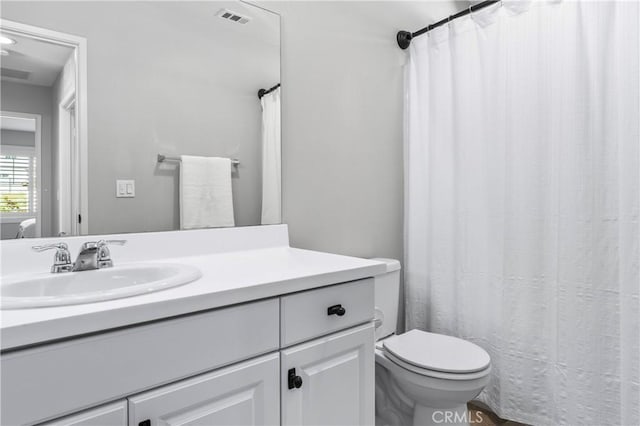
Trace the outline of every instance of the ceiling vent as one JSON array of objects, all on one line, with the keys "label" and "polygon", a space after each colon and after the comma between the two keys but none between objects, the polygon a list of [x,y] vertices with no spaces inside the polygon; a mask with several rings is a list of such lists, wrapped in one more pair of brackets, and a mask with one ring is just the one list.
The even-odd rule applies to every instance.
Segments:
[{"label": "ceiling vent", "polygon": [[3,77],[24,80],[28,80],[30,76],[30,72],[18,70],[7,68],[2,67],[1,70],[1,76]]},{"label": "ceiling vent", "polygon": [[229,21],[241,24],[245,24],[249,22],[251,18],[236,13],[226,9],[222,9],[217,12],[216,16]]}]

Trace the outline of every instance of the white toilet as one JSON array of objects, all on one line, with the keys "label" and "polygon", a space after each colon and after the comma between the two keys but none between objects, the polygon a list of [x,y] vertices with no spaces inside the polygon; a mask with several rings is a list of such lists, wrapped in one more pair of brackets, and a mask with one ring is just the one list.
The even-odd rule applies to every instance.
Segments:
[{"label": "white toilet", "polygon": [[466,404],[480,393],[488,382],[491,368],[489,354],[482,348],[470,342],[455,337],[421,331],[415,329],[396,336],[397,317],[399,301],[400,263],[392,259],[373,259],[387,263],[387,272],[375,278],[376,328],[376,426],[413,425],[417,426],[451,424],[464,425],[470,423]]}]

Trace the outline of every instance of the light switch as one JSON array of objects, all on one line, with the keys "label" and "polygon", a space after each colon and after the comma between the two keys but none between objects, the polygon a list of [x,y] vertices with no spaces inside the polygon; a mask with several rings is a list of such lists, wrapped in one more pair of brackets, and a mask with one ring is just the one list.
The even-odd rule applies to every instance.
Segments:
[{"label": "light switch", "polygon": [[122,180],[118,179],[116,182],[116,198],[131,198],[135,197],[135,180]]}]

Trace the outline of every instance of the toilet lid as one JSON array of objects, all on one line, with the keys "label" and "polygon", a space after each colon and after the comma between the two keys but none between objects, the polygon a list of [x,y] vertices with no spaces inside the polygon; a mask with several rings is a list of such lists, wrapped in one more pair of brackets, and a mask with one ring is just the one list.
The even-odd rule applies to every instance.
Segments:
[{"label": "toilet lid", "polygon": [[418,367],[431,370],[450,373],[468,373],[480,371],[486,369],[490,363],[489,354],[479,346],[465,340],[450,336],[426,332],[414,329],[406,333],[386,339],[383,343],[384,349],[403,361]]}]

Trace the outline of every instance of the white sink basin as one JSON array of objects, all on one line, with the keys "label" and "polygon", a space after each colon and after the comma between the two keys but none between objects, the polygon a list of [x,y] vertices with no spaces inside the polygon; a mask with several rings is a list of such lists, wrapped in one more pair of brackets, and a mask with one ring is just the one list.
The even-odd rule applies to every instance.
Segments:
[{"label": "white sink basin", "polygon": [[201,271],[193,266],[177,264],[134,264],[123,266],[118,266],[93,271],[71,272],[53,274],[48,273],[4,279],[0,287],[0,309],[19,309],[79,304],[103,301],[150,293],[182,285],[194,281],[201,277]]}]

